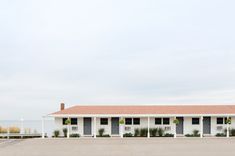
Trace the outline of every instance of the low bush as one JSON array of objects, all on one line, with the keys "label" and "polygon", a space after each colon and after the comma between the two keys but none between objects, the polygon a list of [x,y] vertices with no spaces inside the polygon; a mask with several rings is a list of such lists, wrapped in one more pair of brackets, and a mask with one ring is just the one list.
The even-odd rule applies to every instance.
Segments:
[{"label": "low bush", "polygon": [[80,134],[76,133],[75,133],[68,135],[72,138],[76,138],[80,137]]},{"label": "low bush", "polygon": [[148,129],[146,128],[141,128],[140,131],[140,136],[143,137],[147,137]]},{"label": "low bush", "polygon": [[231,135],[230,133],[231,136],[235,136],[235,129],[231,129],[230,131]]},{"label": "low bush", "polygon": [[193,130],[193,133],[191,134],[187,134],[184,136],[189,137],[199,137],[200,136],[199,131],[200,130]]},{"label": "low bush", "polygon": [[200,136],[199,131],[200,130],[193,130],[193,137],[199,137]]},{"label": "low bush", "polygon": [[58,137],[60,135],[60,131],[58,130],[56,130],[53,132],[54,136],[54,137]]},{"label": "low bush", "polygon": [[193,137],[193,134],[186,134],[185,137]]},{"label": "low bush", "polygon": [[164,136],[165,137],[174,137],[174,134],[169,133],[165,133]]},{"label": "low bush", "polygon": [[150,136],[152,137],[156,137],[158,132],[158,128],[151,128],[150,131]]},{"label": "low bush", "polygon": [[67,131],[68,133],[67,128],[63,128],[63,131],[64,137],[67,137]]},{"label": "low bush", "polygon": [[227,136],[223,133],[218,133],[214,136],[219,137],[224,137]]},{"label": "low bush", "polygon": [[140,136],[140,131],[137,127],[135,130],[134,128],[134,136],[136,137]]},{"label": "low bush", "polygon": [[96,135],[96,137],[110,137],[110,135],[109,134],[105,134],[101,136],[100,135]]},{"label": "low bush", "polygon": [[106,129],[102,128],[98,130],[99,136],[100,137],[102,137],[104,134],[105,130]]},{"label": "low bush", "polygon": [[133,134],[131,133],[127,133],[123,134],[123,137],[133,137]]},{"label": "low bush", "polygon": [[164,129],[162,128],[158,128],[158,136],[161,137],[164,135]]}]

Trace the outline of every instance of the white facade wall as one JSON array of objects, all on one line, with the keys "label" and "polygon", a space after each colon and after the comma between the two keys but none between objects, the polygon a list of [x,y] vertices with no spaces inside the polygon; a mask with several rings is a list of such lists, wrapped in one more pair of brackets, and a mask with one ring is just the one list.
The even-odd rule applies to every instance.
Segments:
[{"label": "white facade wall", "polygon": [[[77,122],[77,125],[73,125],[69,126],[70,128],[69,127],[70,131],[70,134],[77,133],[81,135],[83,134],[83,117],[79,117]],[[55,121],[56,129],[60,131],[60,136],[61,136],[65,135],[63,133],[63,128],[67,128],[67,125],[63,125],[62,120],[62,118],[55,118]],[[72,127],[77,127],[77,130],[72,130]]]},{"label": "white facade wall", "polygon": [[[192,134],[194,129],[195,130],[199,130],[199,134],[200,133],[201,127],[201,121],[199,116],[200,125],[192,125],[192,118],[194,117],[184,117],[184,135],[187,134]],[[122,133],[130,133],[134,134],[135,127],[136,128],[147,128],[148,126],[148,121],[147,117],[140,117],[140,125],[133,125],[133,121],[131,125],[125,125],[124,123],[124,132]],[[175,130],[175,126],[173,123],[174,118],[170,116],[170,124],[168,125],[155,125],[155,118],[151,116],[150,121],[150,128],[155,128],[160,127],[167,130],[164,132],[174,134]],[[217,117],[211,117],[211,135],[213,136],[217,134],[218,133],[223,133],[226,128],[226,124],[221,125],[217,125]],[[100,118],[102,117],[97,117],[96,120],[96,132],[97,136],[98,134],[99,129],[104,128],[105,130],[104,134],[108,134],[111,135],[111,117],[108,117],[108,125],[101,125],[100,122]],[[83,136],[83,117],[78,117],[77,125],[71,125],[70,128],[70,134],[75,133],[77,133]],[[56,129],[60,131],[60,135],[63,136],[63,132],[62,129],[67,127],[66,125],[62,125],[62,118],[56,117],[55,119]],[[235,129],[235,117],[232,117],[232,124],[230,125],[230,129]],[[92,118],[92,136],[94,133],[94,118]],[[72,127],[77,127],[77,130],[72,130]],[[222,129],[221,130],[218,128],[222,127]],[[134,117],[132,118],[136,118],[138,117]],[[162,117],[157,117],[160,118]]]},{"label": "white facade wall", "polygon": [[[174,118],[172,117],[170,117],[170,121],[169,125],[163,125],[163,122],[162,125],[155,125],[155,118],[150,118],[150,128],[163,128],[165,131],[165,133],[169,133],[174,134],[175,126],[173,122]],[[157,117],[160,118],[164,118],[162,117]]]},{"label": "white facade wall", "polygon": [[[216,135],[218,133],[223,133],[224,131],[227,127],[227,125],[225,123],[222,125],[221,124],[217,125],[217,117],[211,117],[211,133],[212,135]],[[231,117],[231,121],[232,121],[231,125],[229,125],[230,129],[233,129],[231,128],[235,129],[235,117]],[[222,127],[222,130],[221,128]]]},{"label": "white facade wall", "polygon": [[201,132],[200,133],[201,130],[201,125],[200,116],[199,119],[199,125],[193,125],[192,122],[192,118],[199,118],[197,117],[185,117],[184,120],[184,135],[187,134],[193,134],[193,133],[194,130],[198,130],[200,134]]},{"label": "white facade wall", "polygon": [[104,128],[105,129],[104,134],[106,135],[107,134],[111,135],[111,117],[108,118],[108,125],[101,125],[100,122],[100,118],[101,120],[100,116],[99,119],[97,116],[96,121],[96,133],[98,136],[99,132],[98,134],[99,129]]}]

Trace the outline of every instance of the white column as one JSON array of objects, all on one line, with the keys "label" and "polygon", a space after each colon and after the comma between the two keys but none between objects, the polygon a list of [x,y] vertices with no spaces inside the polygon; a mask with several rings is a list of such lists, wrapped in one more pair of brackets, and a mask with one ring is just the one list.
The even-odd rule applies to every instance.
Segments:
[{"label": "white column", "polygon": [[[174,123],[174,137],[175,139],[177,134],[176,133],[176,128],[177,124]],[[176,120],[176,117],[174,117],[174,120]]]},{"label": "white column", "polygon": [[96,138],[96,117],[94,117],[94,127],[93,132],[94,130],[93,135],[94,133],[94,138]]},{"label": "white column", "polygon": [[148,130],[147,137],[150,138],[150,117],[148,117]]},{"label": "white column", "polygon": [[202,139],[203,135],[203,116],[201,116],[200,119],[200,136]]},{"label": "white column", "polygon": [[11,138],[10,137],[10,130],[8,125],[7,130],[7,139]]},{"label": "white column", "polygon": [[24,120],[23,118],[20,119],[21,125],[20,131],[21,137],[22,138],[23,138],[23,134],[24,128],[23,124]]},{"label": "white column", "polygon": [[[121,138],[123,138],[124,128],[125,121],[125,117],[120,117],[119,120],[119,133]],[[120,121],[124,121],[124,123],[121,123],[120,125]]]},{"label": "white column", "polygon": [[227,120],[226,123],[227,121],[226,125],[227,126],[226,129],[227,127],[227,132],[226,137],[229,137],[229,123],[227,122],[229,120],[229,116],[227,116]]},{"label": "white column", "polygon": [[42,117],[42,138],[45,138],[45,134],[44,125],[44,117]]},{"label": "white column", "polygon": [[[67,138],[70,138],[70,124],[72,123],[68,124],[67,125]],[[67,119],[68,120],[70,120],[69,116]]]}]

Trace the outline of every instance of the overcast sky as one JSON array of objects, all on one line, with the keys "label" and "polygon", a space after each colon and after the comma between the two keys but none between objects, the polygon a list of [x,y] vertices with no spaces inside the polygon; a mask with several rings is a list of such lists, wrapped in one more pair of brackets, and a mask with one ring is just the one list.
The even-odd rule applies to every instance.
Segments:
[{"label": "overcast sky", "polygon": [[18,119],[22,117],[26,119],[39,119],[41,116],[58,110],[60,102],[65,102],[66,107],[78,104],[230,104],[235,103],[235,24],[234,20],[235,12],[235,0],[119,0],[36,0],[10,0],[8,1],[0,1],[0,119]]}]

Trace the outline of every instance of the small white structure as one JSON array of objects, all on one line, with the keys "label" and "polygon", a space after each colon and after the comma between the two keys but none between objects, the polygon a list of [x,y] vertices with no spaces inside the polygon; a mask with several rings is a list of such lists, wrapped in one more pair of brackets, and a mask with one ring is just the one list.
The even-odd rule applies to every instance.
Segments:
[{"label": "small white structure", "polygon": [[[62,135],[62,129],[68,127],[70,134],[78,134],[84,137],[88,136],[96,138],[100,129],[104,129],[104,135],[108,135],[112,137],[121,137],[126,134],[135,134],[137,130],[145,129],[148,138],[152,136],[150,131],[155,128],[163,130],[165,135],[179,137],[179,136],[192,135],[196,131],[198,132],[198,136],[202,137],[209,136],[214,136],[219,134],[229,136],[229,129],[235,128],[235,105],[172,105],[160,106],[162,105],[124,106],[76,106],[65,109],[64,105],[62,102],[60,111],[48,115],[55,118],[57,129],[61,131]],[[68,126],[65,123],[68,118],[70,119],[72,125]],[[120,126],[120,120],[124,119],[124,124]]]}]

